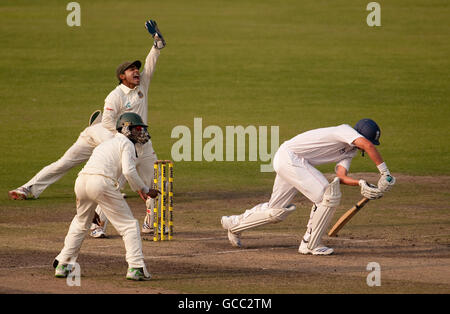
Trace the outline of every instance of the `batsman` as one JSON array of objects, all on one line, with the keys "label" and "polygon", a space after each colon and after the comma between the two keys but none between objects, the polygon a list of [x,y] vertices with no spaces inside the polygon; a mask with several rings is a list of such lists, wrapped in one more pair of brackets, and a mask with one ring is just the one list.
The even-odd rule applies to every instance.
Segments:
[{"label": "batsman", "polygon": [[[380,144],[379,139],[382,132],[376,122],[371,119],[362,119],[356,123],[354,128],[347,124],[311,130],[300,134],[282,144],[274,156],[273,164],[276,174],[273,190],[269,202],[259,204],[239,215],[223,216],[221,222],[224,229],[228,230],[228,239],[233,246],[241,247],[241,233],[246,230],[271,223],[276,223],[282,221],[297,208],[290,202],[299,191],[313,203],[306,230],[298,250],[300,254],[329,255],[333,253],[333,249],[323,245],[322,238],[341,200],[340,183],[352,186],[360,186],[362,196],[372,200],[381,198],[395,183],[395,178],[391,176],[389,169],[375,146]],[[347,175],[351,162],[357,153],[358,149],[367,154],[381,173],[377,185],[369,184],[365,179],[355,179]],[[336,176],[330,184],[325,177],[315,166],[329,163],[336,163],[335,170]]]}]

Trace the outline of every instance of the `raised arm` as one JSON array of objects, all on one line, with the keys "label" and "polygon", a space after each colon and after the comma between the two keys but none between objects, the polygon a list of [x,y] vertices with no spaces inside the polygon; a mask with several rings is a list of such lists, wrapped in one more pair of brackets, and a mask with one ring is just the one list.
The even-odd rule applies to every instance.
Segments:
[{"label": "raised arm", "polygon": [[151,80],[153,76],[153,74],[156,68],[156,64],[160,54],[160,50],[154,47],[152,47],[149,53],[146,58],[145,62],[144,67],[141,73],[141,85],[144,89],[148,89]]},{"label": "raised arm", "polygon": [[166,44],[165,40],[158,27],[156,21],[150,20],[145,22],[145,27],[152,37],[154,41],[152,48],[147,56],[143,70],[141,73],[141,85],[148,89],[149,84],[154,72],[156,67],[156,63],[160,54],[160,50],[164,48]]}]

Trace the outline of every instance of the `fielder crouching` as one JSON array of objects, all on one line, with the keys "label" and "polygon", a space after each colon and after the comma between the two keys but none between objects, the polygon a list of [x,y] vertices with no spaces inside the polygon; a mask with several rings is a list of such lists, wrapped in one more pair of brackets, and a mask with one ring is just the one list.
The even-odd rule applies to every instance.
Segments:
[{"label": "fielder crouching", "polygon": [[[333,254],[333,249],[322,245],[322,237],[329,225],[341,198],[340,183],[361,187],[361,194],[369,199],[378,199],[395,184],[395,180],[390,173],[375,145],[379,145],[380,129],[372,119],[361,119],[353,128],[346,123],[338,126],[311,130],[300,134],[282,144],[274,156],[273,165],[276,172],[276,176],[271,197],[269,202],[259,204],[240,215],[223,216],[221,222],[224,229],[228,230],[228,239],[233,246],[241,247],[241,233],[246,230],[263,225],[282,221],[297,208],[290,203],[298,191],[306,196],[313,204],[306,231],[299,247],[300,254],[326,255]],[[369,184],[364,180],[356,180],[347,175],[352,160],[358,149],[368,154],[379,170],[381,175],[377,186]],[[321,172],[314,167],[325,163],[337,163],[335,169],[337,177],[330,183]]]},{"label": "fielder crouching", "polygon": [[123,174],[134,191],[138,192],[144,201],[149,197],[155,198],[160,191],[147,187],[136,170],[136,144],[145,144],[151,138],[147,131],[147,126],[143,122],[141,117],[135,113],[129,112],[121,115],[117,122],[116,128],[118,132],[113,138],[102,143],[95,148],[85,167],[81,170],[75,183],[77,214],[73,219],[64,242],[64,247],[54,261],[55,277],[67,277],[78,256],[82,243],[90,228],[97,205],[101,207],[103,213],[123,238],[126,251],[126,258],[129,267],[126,278],[132,280],[150,280],[150,275],[145,266],[138,220],[134,218],[129,206],[121,194],[118,180]]}]

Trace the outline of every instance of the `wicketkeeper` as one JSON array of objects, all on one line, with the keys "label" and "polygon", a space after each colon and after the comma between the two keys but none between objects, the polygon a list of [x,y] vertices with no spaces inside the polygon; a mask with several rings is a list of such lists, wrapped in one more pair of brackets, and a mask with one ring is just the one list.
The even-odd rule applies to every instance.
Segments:
[{"label": "wicketkeeper", "polygon": [[[369,199],[378,199],[395,184],[395,178],[391,176],[389,169],[374,145],[379,145],[380,129],[372,119],[363,119],[358,121],[354,128],[346,124],[330,127],[311,130],[300,134],[282,144],[274,156],[273,165],[276,172],[276,176],[271,197],[269,202],[259,204],[240,215],[223,216],[221,222],[224,229],[228,230],[228,237],[231,244],[237,247],[241,247],[241,233],[246,230],[263,225],[282,221],[297,208],[290,202],[299,191],[310,200],[313,204],[306,231],[299,247],[299,254],[328,255],[333,253],[333,249],[322,245],[322,237],[328,226],[341,199],[340,183],[348,185],[361,187],[361,194]],[[353,179],[347,175],[352,161],[358,149],[367,154],[377,167],[380,173],[380,178],[377,186],[369,184],[365,179]],[[336,163],[335,172],[337,177],[330,183],[321,172],[314,167],[325,163]]]},{"label": "wicketkeeper", "polygon": [[56,277],[67,277],[78,256],[83,241],[89,230],[97,206],[101,207],[103,213],[123,238],[126,251],[126,259],[129,267],[126,278],[132,280],[150,280],[150,275],[145,266],[138,220],[134,218],[130,208],[120,192],[118,179],[123,175],[129,183],[131,188],[138,193],[144,201],[149,197],[154,198],[158,195],[159,191],[148,187],[138,173],[136,167],[136,146],[144,144],[149,141],[150,137],[147,131],[147,126],[138,114],[129,112],[120,116],[116,128],[118,132],[113,138],[104,142],[95,148],[85,167],[81,170],[75,183],[77,213],[72,221],[61,252],[55,259],[54,264]]},{"label": "wicketkeeper", "polygon": [[[143,71],[140,73],[141,62],[137,60],[133,62],[124,62],[117,68],[116,73],[119,85],[106,97],[101,124],[108,130],[115,134],[115,125],[120,115],[126,112],[135,112],[141,116],[145,124],[147,124],[148,119],[148,92],[150,81],[153,75],[157,60],[161,49],[165,47],[166,43],[155,21],[150,20],[145,23],[145,27],[154,39],[154,44],[147,57]],[[144,144],[136,143],[137,163],[137,170],[147,186],[152,186],[154,170],[154,162],[158,159],[150,140]],[[94,237],[104,237],[106,228],[107,219],[103,214],[99,206],[96,211],[99,218],[93,225],[91,235]],[[150,233],[151,227],[144,221],[142,232]],[[120,180],[120,186],[123,186],[125,180]]]}]

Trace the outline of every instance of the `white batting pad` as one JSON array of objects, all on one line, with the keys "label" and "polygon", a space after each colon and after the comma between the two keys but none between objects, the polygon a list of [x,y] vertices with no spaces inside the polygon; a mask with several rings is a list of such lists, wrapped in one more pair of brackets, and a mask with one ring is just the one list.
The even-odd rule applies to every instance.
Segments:
[{"label": "white batting pad", "polygon": [[340,180],[337,176],[328,186],[325,191],[323,197],[322,203],[324,206],[331,207],[335,207],[339,206],[342,195],[340,191]]},{"label": "white batting pad", "polygon": [[308,243],[308,248],[312,250],[317,247],[320,243],[323,235],[329,225],[337,207],[339,205],[341,197],[340,186],[340,182],[339,178],[335,178],[329,185],[326,189],[323,198],[322,202],[317,206],[313,206],[308,227],[307,233],[305,234],[304,241]]},{"label": "white batting pad", "polygon": [[154,209],[156,205],[157,201],[157,198],[152,198],[148,197],[146,201],[146,208],[148,209],[147,214],[148,214],[146,218],[148,217],[148,222],[147,220],[148,225],[152,228],[153,227],[154,219]]},{"label": "white batting pad", "polygon": [[295,205],[290,205],[285,208],[268,208],[266,203],[255,206],[255,207],[250,210],[248,210],[242,215],[240,215],[238,223],[236,225],[229,229],[232,233],[239,233],[246,230],[263,225],[271,223],[277,223],[282,221],[291,213],[296,209]]}]

